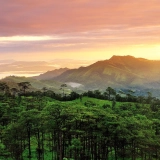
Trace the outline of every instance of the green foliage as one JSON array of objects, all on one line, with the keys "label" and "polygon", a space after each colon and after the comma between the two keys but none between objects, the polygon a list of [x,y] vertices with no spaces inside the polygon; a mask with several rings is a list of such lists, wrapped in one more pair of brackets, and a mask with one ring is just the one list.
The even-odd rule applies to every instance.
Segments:
[{"label": "green foliage", "polygon": [[[83,97],[81,100],[77,99],[73,101],[61,102],[45,96],[44,95],[30,96],[24,96],[19,97],[5,97],[0,103],[0,159],[11,159],[15,160],[28,159],[34,160],[35,159],[42,160],[40,159],[67,160],[76,160],[87,159],[91,160],[106,159],[141,159],[145,157],[148,159],[160,159],[160,112],[159,101],[152,99],[152,104],[137,103],[102,100],[93,98]],[[96,94],[100,94],[97,90]]]}]

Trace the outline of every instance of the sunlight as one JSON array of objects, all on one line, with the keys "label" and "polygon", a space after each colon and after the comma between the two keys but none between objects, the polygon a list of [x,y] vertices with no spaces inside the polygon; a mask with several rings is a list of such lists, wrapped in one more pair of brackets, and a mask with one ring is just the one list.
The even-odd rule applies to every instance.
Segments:
[{"label": "sunlight", "polygon": [[61,39],[59,37],[45,36],[13,36],[9,37],[0,37],[0,42],[12,42],[27,41],[43,41],[57,39]]}]

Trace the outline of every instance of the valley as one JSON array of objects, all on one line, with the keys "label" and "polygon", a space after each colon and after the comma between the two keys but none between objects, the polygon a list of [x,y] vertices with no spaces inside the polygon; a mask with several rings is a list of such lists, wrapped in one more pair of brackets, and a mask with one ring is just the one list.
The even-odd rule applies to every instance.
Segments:
[{"label": "valley", "polygon": [[40,90],[44,87],[53,91],[59,93],[60,85],[66,83],[68,86],[69,92],[74,91],[82,93],[88,90],[99,90],[103,92],[107,87],[111,87],[118,91],[121,90],[125,91],[126,89],[136,91],[136,95],[140,95],[144,96],[147,95],[147,92],[152,92],[153,96],[160,97],[160,71],[159,67],[160,65],[160,61],[149,60],[142,58],[136,58],[132,56],[114,56],[110,58],[111,59],[96,62],[92,64],[85,67],[80,67],[76,69],[72,69],[66,68],[55,69],[51,71],[44,72],[44,73],[37,76],[31,77],[26,77],[10,76],[2,79],[5,82],[10,83],[14,83],[22,81],[28,81],[32,84],[33,90]]}]

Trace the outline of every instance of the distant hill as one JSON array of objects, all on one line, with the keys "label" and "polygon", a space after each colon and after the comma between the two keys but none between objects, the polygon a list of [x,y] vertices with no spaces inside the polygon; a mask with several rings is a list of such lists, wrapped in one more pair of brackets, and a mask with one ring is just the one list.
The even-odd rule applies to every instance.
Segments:
[{"label": "distant hill", "polygon": [[59,68],[61,69],[56,69],[52,71],[49,71],[45,73],[41,74],[38,76],[31,77],[38,80],[46,80],[53,79],[53,78],[58,76],[62,74],[64,72],[70,69],[67,68]]},{"label": "distant hill", "polygon": [[[29,87],[28,91],[42,91],[43,86],[44,87],[55,92],[56,93],[60,93],[60,94],[62,93],[61,86],[64,83],[56,81],[52,79],[53,80],[39,80],[29,77],[24,77],[12,76],[8,76],[8,77],[1,79],[0,82],[4,82],[8,85],[11,90],[11,88],[15,88],[19,89],[19,87],[17,83],[24,82],[30,82],[31,86]],[[66,83],[67,85],[66,89],[65,87],[65,92],[68,93],[70,93],[72,91],[76,91],[80,93],[82,93],[84,89],[82,85],[77,83]]]},{"label": "distant hill", "polygon": [[147,60],[147,59],[140,58],[136,58],[132,56],[114,56],[108,60],[100,61],[97,62],[89,66],[85,67],[81,67],[77,69],[74,69],[68,70],[53,79],[57,81],[59,81],[63,83],[71,82],[78,83],[84,85],[86,89],[103,89],[109,86],[116,88],[133,87],[151,88],[155,88],[159,87],[160,89],[159,81],[160,83],[160,61]]},{"label": "distant hill", "polygon": [[22,77],[13,76],[9,76],[5,78],[0,80],[1,81],[7,83],[7,85],[11,88],[18,88],[18,87],[17,83],[22,82],[30,82],[31,85],[30,90],[31,91],[41,90],[44,86],[45,87],[48,89],[52,90],[56,92],[59,92],[60,87],[62,83],[51,80],[52,81],[48,80],[37,80],[32,78]]},{"label": "distant hill", "polygon": [[141,93],[142,90],[155,92],[156,97],[160,92],[160,61],[156,61],[140,58],[136,58],[132,56],[114,56],[108,60],[100,61],[86,67],[81,67],[77,69],[73,69],[63,68],[50,71],[35,77],[31,78],[12,76],[7,77],[1,80],[6,82],[11,87],[16,87],[17,83],[26,81],[30,82],[32,86],[31,90],[40,90],[44,87],[55,91],[56,92],[60,92],[60,88],[61,84],[66,83],[68,90],[73,90],[81,93],[85,90],[93,90],[97,89],[104,90],[109,86],[118,89],[125,89],[131,88],[136,90]]},{"label": "distant hill", "polygon": [[32,76],[36,76],[40,74],[44,73],[47,71],[52,71],[56,69],[68,67],[69,68],[77,68],[81,66],[88,66],[88,65],[93,63],[95,61],[91,60],[83,60],[65,59],[57,59],[45,61],[17,61],[10,59],[6,59],[8,60],[0,60],[0,79],[4,78],[4,77],[12,75],[21,76],[27,76],[31,77]]}]

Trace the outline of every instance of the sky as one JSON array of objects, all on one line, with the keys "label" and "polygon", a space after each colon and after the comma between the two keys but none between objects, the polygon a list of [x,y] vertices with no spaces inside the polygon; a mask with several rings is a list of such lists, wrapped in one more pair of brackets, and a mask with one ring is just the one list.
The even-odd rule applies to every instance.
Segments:
[{"label": "sky", "polygon": [[0,60],[13,59],[19,61],[45,61],[57,59],[64,59],[99,60],[108,59],[114,55],[131,55],[137,57],[143,57],[149,59],[160,59],[160,0],[140,0],[136,1],[132,0],[0,0]]}]

